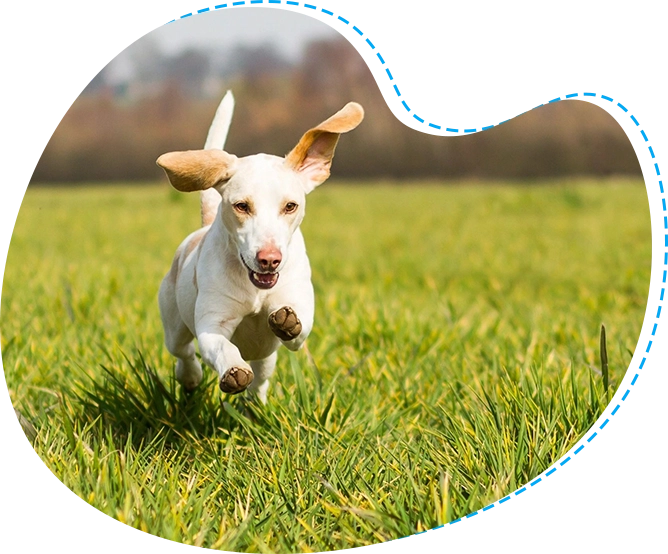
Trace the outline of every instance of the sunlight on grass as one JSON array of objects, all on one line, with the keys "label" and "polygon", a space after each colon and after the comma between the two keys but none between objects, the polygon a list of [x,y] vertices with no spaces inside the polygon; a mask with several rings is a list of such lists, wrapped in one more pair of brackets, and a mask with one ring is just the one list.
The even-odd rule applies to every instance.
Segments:
[{"label": "sunlight on grass", "polygon": [[[337,549],[375,543],[429,529],[478,510],[531,480],[571,447],[592,424],[619,383],[632,356],[644,312],[649,281],[650,233],[646,194],[640,181],[560,181],[533,187],[506,183],[456,186],[326,185],[309,197],[304,228],[316,292],[316,322],[305,352],[281,351],[267,406],[219,393],[211,370],[198,390],[186,396],[173,381],[173,361],[163,347],[156,291],[179,241],[198,225],[197,196],[174,195],[166,185],[28,190],[10,246],[2,298],[2,358],[13,403],[38,429],[34,448],[51,470],[74,492],[101,511],[135,528],[188,544],[242,551],[281,552]],[[605,381],[601,369],[601,323],[606,325]]]}]

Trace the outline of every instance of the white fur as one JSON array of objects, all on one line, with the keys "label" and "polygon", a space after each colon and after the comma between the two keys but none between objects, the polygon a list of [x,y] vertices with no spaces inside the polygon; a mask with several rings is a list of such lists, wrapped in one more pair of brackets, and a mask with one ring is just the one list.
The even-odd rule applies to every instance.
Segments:
[{"label": "white fur", "polygon": [[[306,190],[312,187],[306,176],[287,166],[283,158],[262,154],[237,159],[233,176],[226,182],[203,192],[204,215],[213,203],[217,204],[217,213],[212,223],[190,234],[177,249],[172,270],[164,279],[160,287],[159,300],[167,349],[177,358],[176,377],[188,390],[196,387],[202,379],[202,369],[196,357],[193,339],[197,338],[202,359],[222,377],[232,368],[244,368],[253,370],[254,379],[248,389],[266,403],[268,380],[275,369],[276,351],[281,344],[294,351],[302,346],[313,326],[314,298],[309,261],[299,226],[303,218]],[[261,273],[256,257],[259,250],[268,247],[278,249],[282,256],[278,280],[273,288],[265,290],[255,287],[249,277],[249,269]],[[301,334],[289,341],[280,340],[269,327],[268,316],[285,305],[292,308],[301,322]],[[206,145],[222,149],[231,118],[232,100],[228,94],[221,104],[210,130]],[[253,203],[253,215],[239,218],[233,205],[241,201]],[[293,214],[282,213],[287,202],[294,202],[299,206]]]}]

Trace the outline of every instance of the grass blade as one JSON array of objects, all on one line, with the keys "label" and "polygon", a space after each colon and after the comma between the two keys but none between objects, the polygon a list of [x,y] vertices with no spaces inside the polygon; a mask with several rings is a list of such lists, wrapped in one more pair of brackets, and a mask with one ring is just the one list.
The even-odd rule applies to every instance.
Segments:
[{"label": "grass blade", "polygon": [[609,372],[608,359],[606,339],[606,332],[605,325],[601,324],[600,341],[600,355],[601,369],[603,380],[603,385],[605,394],[607,399],[609,400]]}]

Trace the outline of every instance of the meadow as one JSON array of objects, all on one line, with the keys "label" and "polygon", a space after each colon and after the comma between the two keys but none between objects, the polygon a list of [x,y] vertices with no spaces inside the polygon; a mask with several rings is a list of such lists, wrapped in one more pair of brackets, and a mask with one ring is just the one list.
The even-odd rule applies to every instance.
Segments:
[{"label": "meadow", "polygon": [[[282,348],[266,406],[220,393],[210,369],[197,392],[186,397],[173,380],[173,361],[163,346],[156,291],[180,240],[199,225],[198,196],[175,193],[166,183],[28,189],[12,238],[3,285],[0,326],[3,363],[12,402],[37,428],[34,448],[43,461],[71,490],[100,511],[141,530],[184,543],[236,551],[275,552],[332,550],[394,539],[439,526],[488,505],[533,479],[566,452],[595,421],[623,376],[635,348],[645,308],[650,272],[650,231],[647,198],[641,180],[623,179],[575,179],[525,184],[508,182],[439,184],[328,183],[309,196],[304,230],[316,288],[316,322],[306,350],[293,354]],[[606,324],[609,386],[604,385],[599,352],[600,324]]]}]

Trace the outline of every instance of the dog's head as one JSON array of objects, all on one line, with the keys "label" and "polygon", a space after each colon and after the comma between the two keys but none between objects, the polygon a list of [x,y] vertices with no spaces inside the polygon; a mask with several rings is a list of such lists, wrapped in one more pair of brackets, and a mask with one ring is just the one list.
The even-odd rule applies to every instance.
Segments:
[{"label": "dog's head", "polygon": [[202,150],[168,153],[159,157],[157,162],[165,171],[171,183],[177,190],[188,192],[215,188],[222,197],[220,216],[248,272],[251,281],[257,288],[270,289],[276,284],[280,270],[284,266],[291,238],[303,219],[305,211],[305,196],[329,177],[331,164],[340,134],[354,129],[363,119],[363,109],[359,104],[349,103],[337,113],[304,134],[295,148],[284,158],[263,154],[259,154],[240,158],[221,150]]}]

